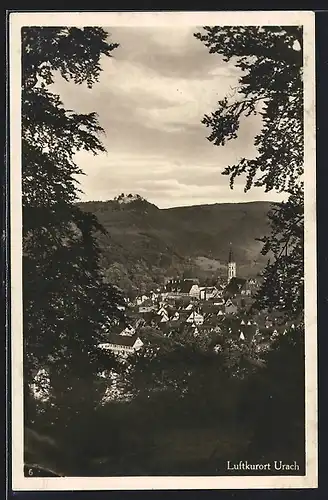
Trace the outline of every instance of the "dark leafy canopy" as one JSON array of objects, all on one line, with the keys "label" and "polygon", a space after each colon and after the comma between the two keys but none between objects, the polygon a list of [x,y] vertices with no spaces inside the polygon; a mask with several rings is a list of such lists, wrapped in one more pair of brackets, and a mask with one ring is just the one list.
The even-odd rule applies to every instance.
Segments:
[{"label": "dark leafy canopy", "polygon": [[273,190],[288,193],[288,201],[274,207],[269,215],[272,231],[271,235],[264,239],[263,253],[273,252],[275,259],[274,264],[269,264],[264,274],[264,283],[259,298],[260,305],[275,306],[293,315],[298,315],[303,307],[303,192],[302,176],[303,172],[303,138],[302,27],[279,26],[273,27],[245,26],[243,27],[204,27],[204,32],[195,34],[209,49],[211,53],[220,54],[226,62],[232,60],[241,71],[238,87],[232,97],[226,97],[218,103],[218,109],[209,115],[205,115],[203,123],[212,130],[207,139],[220,147],[228,141],[237,137],[241,119],[254,115],[260,115],[262,119],[262,130],[254,139],[258,155],[254,158],[242,158],[238,164],[227,167],[223,173],[230,176],[230,185],[233,189],[235,178],[240,175],[246,175],[245,192],[254,187],[264,187],[266,192]]},{"label": "dark leafy canopy", "polygon": [[79,189],[76,177],[83,173],[74,160],[74,154],[82,150],[96,154],[105,149],[97,136],[102,130],[94,113],[80,114],[65,109],[58,96],[49,91],[49,85],[53,83],[55,74],[78,84],[86,82],[89,87],[98,80],[101,55],[108,56],[117,45],[107,43],[107,33],[99,28],[48,28],[30,27],[22,29],[22,175],[23,197],[23,262],[24,308],[25,378],[29,382],[38,369],[46,367],[57,374],[61,372],[79,374],[92,367],[101,367],[95,346],[104,322],[114,321],[120,314],[118,306],[124,301],[117,289],[104,283],[99,266],[100,252],[93,233],[102,230],[95,217],[80,210],[77,205]]},{"label": "dark leafy canopy", "polygon": [[302,186],[289,195],[288,201],[273,207],[269,214],[271,225],[271,235],[264,237],[261,241],[265,243],[261,253],[273,252],[274,258],[273,262],[269,262],[263,273],[264,282],[259,294],[255,305],[257,308],[268,307],[270,308],[274,306],[286,312],[287,315],[297,318],[302,313],[304,306],[304,272],[303,197]]}]

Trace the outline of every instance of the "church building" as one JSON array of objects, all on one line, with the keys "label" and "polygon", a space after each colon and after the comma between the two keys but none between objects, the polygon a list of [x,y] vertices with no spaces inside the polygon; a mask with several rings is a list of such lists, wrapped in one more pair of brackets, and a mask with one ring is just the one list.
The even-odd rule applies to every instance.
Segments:
[{"label": "church building", "polygon": [[223,297],[227,300],[240,295],[243,294],[244,288],[245,290],[246,279],[242,278],[237,278],[236,273],[236,263],[233,256],[232,248],[230,242],[230,247],[228,261],[228,277],[227,284],[224,290]]},{"label": "church building", "polygon": [[229,255],[228,262],[228,283],[229,283],[231,279],[236,277],[236,262],[234,261],[231,244],[230,245]]}]

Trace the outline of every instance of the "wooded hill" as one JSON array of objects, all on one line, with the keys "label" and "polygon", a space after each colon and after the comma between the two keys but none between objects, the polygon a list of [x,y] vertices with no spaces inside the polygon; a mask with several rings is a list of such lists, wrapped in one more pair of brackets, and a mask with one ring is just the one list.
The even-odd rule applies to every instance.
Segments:
[{"label": "wooded hill", "polygon": [[270,207],[270,202],[229,203],[181,207],[166,209],[161,209],[135,194],[130,200],[126,197],[108,201],[92,201],[80,204],[81,208],[95,214],[109,234],[99,236],[103,257],[102,263],[106,277],[129,293],[136,288],[146,289],[162,282],[164,276],[184,275],[189,277],[194,276],[204,279],[219,275],[225,276],[230,242],[237,265],[237,275],[245,277],[257,275],[263,268],[269,258],[260,254],[262,243],[256,240],[268,232],[268,223],[267,214]]}]

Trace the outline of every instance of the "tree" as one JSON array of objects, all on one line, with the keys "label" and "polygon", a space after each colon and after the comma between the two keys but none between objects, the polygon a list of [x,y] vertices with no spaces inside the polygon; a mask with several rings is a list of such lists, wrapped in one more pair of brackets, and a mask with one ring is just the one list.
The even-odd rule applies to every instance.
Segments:
[{"label": "tree", "polygon": [[262,130],[255,138],[256,158],[242,158],[238,164],[227,167],[223,173],[229,176],[231,189],[237,176],[246,175],[245,192],[254,187],[263,187],[267,193],[273,190],[286,194],[286,202],[274,204],[268,215],[271,228],[270,234],[260,240],[264,243],[262,254],[273,254],[273,261],[269,261],[263,273],[263,282],[257,294],[255,308],[274,308],[283,312],[290,318],[301,318],[299,326],[278,337],[264,357],[266,367],[257,371],[245,381],[244,390],[245,398],[238,411],[252,431],[248,455],[255,461],[269,461],[279,454],[284,461],[299,459],[300,464],[304,458],[304,368],[303,273],[304,221],[303,194],[303,90],[302,75],[303,51],[302,28],[297,26],[271,27],[250,26],[246,27],[205,27],[203,32],[194,35],[209,48],[210,53],[220,54],[225,62],[232,61],[242,71],[238,86],[233,96],[221,100],[217,110],[210,115],[205,115],[203,123],[212,130],[208,139],[219,146],[237,137],[240,121],[252,115],[262,117]]},{"label": "tree", "polygon": [[274,257],[274,261],[268,263],[262,275],[263,279],[263,284],[259,291],[254,307],[260,309],[273,307],[284,312],[290,317],[298,319],[302,314],[304,307],[304,261],[303,194],[302,189],[298,188],[291,192],[288,200],[280,205],[273,206],[269,214],[271,225],[271,234],[261,239],[264,244],[262,251],[263,255],[271,251]]},{"label": "tree", "polygon": [[286,463],[296,460],[300,466],[304,468],[305,446],[305,392],[304,379],[305,375],[304,356],[304,324],[296,328],[288,330],[285,335],[277,337],[272,347],[264,357],[267,369],[256,372],[247,380],[244,389],[244,399],[241,404],[240,410],[246,423],[253,429],[247,455],[253,462],[274,460],[278,456]]},{"label": "tree", "polygon": [[225,62],[232,61],[242,71],[238,86],[233,95],[218,102],[218,109],[209,115],[204,116],[202,123],[212,130],[207,139],[217,146],[223,146],[227,141],[237,137],[241,120],[253,115],[259,115],[262,120],[262,130],[255,138],[255,143],[258,153],[256,158],[242,158],[238,164],[226,168],[223,174],[230,176],[230,185],[233,189],[235,178],[240,175],[246,175],[245,192],[254,187],[264,187],[266,192],[273,190],[286,193],[287,202],[275,205],[269,215],[271,234],[262,240],[264,244],[262,252],[265,255],[272,251],[275,262],[269,263],[264,273],[263,285],[258,295],[259,306],[264,305],[274,307],[287,312],[288,316],[298,316],[303,308],[303,144],[303,90],[302,75],[303,53],[302,28],[297,26],[275,26],[271,27],[249,26],[219,27],[204,27],[204,33],[195,33],[195,37],[203,42],[212,54],[220,54]]},{"label": "tree", "polygon": [[[112,322],[122,314],[118,306],[123,303],[123,298],[116,288],[104,282],[99,264],[100,250],[95,238],[95,232],[104,230],[93,215],[83,212],[77,205],[79,193],[77,177],[83,173],[75,162],[75,154],[82,150],[95,154],[105,150],[98,136],[102,131],[95,113],[79,114],[65,109],[58,95],[50,92],[49,87],[57,76],[79,85],[85,83],[90,87],[99,80],[101,56],[109,56],[118,45],[107,42],[108,34],[102,28],[87,27],[79,29],[72,27],[27,27],[22,29],[22,178],[23,200],[23,286],[24,308],[24,366],[25,402],[27,406],[30,385],[39,370],[46,368],[50,381],[51,390],[56,394],[56,383],[60,375],[66,379],[67,387],[83,377],[91,378],[104,367],[108,358],[100,357],[97,346],[103,324]],[[26,411],[26,419],[30,422],[31,415]]]}]

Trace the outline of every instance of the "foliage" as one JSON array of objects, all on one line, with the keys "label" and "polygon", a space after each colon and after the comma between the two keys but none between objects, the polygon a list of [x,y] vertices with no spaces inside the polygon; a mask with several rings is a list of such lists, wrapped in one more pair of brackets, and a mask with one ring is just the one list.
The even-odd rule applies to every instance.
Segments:
[{"label": "foliage", "polygon": [[277,206],[273,206],[269,214],[271,225],[271,234],[261,239],[264,244],[262,252],[264,255],[270,251],[274,256],[273,262],[269,262],[263,273],[263,284],[257,296],[255,305],[256,309],[270,308],[274,307],[289,316],[297,318],[302,312],[304,308],[304,230],[303,223],[304,219],[303,208],[303,194],[301,188],[296,188],[291,192],[287,201]]},{"label": "foliage", "polygon": [[[253,187],[263,187],[267,193],[272,190],[286,193],[289,197],[287,202],[274,208],[269,217],[272,228],[272,234],[265,238],[264,255],[269,251],[274,251],[275,263],[266,267],[264,285],[258,298],[264,297],[264,302],[286,310],[291,315],[299,314],[302,309],[302,281],[300,277],[303,273],[303,187],[302,182],[303,168],[303,94],[302,71],[303,58],[302,43],[302,28],[297,26],[280,26],[272,27],[250,26],[216,27],[204,27],[204,32],[195,34],[209,49],[210,53],[220,54],[225,62],[231,61],[242,71],[238,86],[233,96],[226,97],[218,103],[218,109],[209,115],[204,116],[203,123],[212,130],[207,139],[220,147],[228,141],[237,137],[241,120],[250,116],[260,115],[262,122],[262,130],[254,139],[258,155],[254,158],[242,158],[238,164],[227,167],[223,173],[230,176],[230,185],[233,189],[235,178],[240,175],[246,175],[245,192]],[[283,277],[284,283],[272,288],[276,274]],[[295,300],[291,301],[285,294],[287,289],[295,291]],[[284,252],[288,245],[288,258]],[[292,267],[287,268],[292,262]]]},{"label": "foliage", "polygon": [[24,368],[25,382],[29,384],[40,369],[46,368],[54,391],[59,374],[67,380],[82,377],[86,372],[95,373],[102,367],[96,346],[103,323],[112,321],[121,314],[117,306],[122,303],[122,297],[116,288],[105,283],[102,277],[99,263],[100,251],[95,235],[95,231],[104,231],[94,215],[83,212],[77,205],[79,192],[77,177],[83,173],[75,162],[75,154],[83,150],[95,154],[105,150],[98,137],[102,130],[94,113],[80,114],[65,109],[59,97],[48,89],[58,76],[78,84],[86,83],[90,88],[99,78],[101,56],[110,56],[112,51],[118,45],[107,43],[107,34],[103,29],[89,27],[81,28],[53,27],[39,28],[29,27],[22,30],[22,178],[23,200],[23,257],[24,311]]},{"label": "foliage", "polygon": [[200,352],[187,346],[166,351],[159,357],[137,355],[126,376],[125,388],[129,382],[135,397],[127,402],[110,402],[80,414],[64,428],[60,425],[48,425],[57,410],[50,408],[47,420],[39,432],[56,444],[56,449],[49,448],[45,456],[45,465],[51,460],[52,470],[62,471],[67,475],[118,475],[181,474],[182,466],[187,475],[221,474],[228,459],[236,461],[246,455],[250,461],[268,462],[279,457],[287,463],[296,460],[301,466],[304,453],[304,414],[302,406],[303,374],[299,369],[303,362],[302,334],[295,330],[295,335],[286,335],[277,340],[277,348],[265,355],[266,366],[250,372],[246,378],[232,377],[229,366],[225,368],[222,355]]},{"label": "foliage", "polygon": [[177,397],[194,394],[202,398],[204,388],[200,391],[200,385],[211,385],[210,381],[213,376],[213,369],[218,379],[220,372],[226,379],[245,379],[264,365],[261,359],[264,349],[258,350],[258,339],[254,337],[248,341],[243,342],[232,336],[224,326],[220,329],[203,329],[198,334],[191,326],[183,325],[166,337],[159,329],[147,327],[140,329],[139,334],[146,347],[131,358],[131,365],[125,375],[126,391],[140,397],[142,394],[148,396],[158,391],[175,393]]},{"label": "foliage", "polygon": [[287,463],[291,463],[295,460],[302,466],[305,455],[305,377],[304,354],[304,324],[300,323],[295,329],[288,329],[285,335],[277,337],[275,343],[265,356],[266,368],[262,371],[257,371],[246,383],[244,389],[245,398],[241,406],[241,411],[245,420],[252,426],[253,434],[247,455],[251,461],[261,461],[265,456],[268,461],[278,458]]}]

